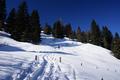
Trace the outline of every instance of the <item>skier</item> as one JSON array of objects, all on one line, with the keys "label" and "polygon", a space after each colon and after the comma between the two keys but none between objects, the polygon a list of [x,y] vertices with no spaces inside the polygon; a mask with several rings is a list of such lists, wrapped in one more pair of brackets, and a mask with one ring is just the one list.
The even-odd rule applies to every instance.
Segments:
[{"label": "skier", "polygon": [[103,80],[103,78],[100,79]]},{"label": "skier", "polygon": [[60,47],[60,45],[58,45],[58,50]]},{"label": "skier", "polygon": [[81,62],[81,67],[83,65]]},{"label": "skier", "polygon": [[35,61],[39,60],[38,59],[36,54],[35,57]]},{"label": "skier", "polygon": [[61,57],[59,57],[59,61],[61,64]]}]

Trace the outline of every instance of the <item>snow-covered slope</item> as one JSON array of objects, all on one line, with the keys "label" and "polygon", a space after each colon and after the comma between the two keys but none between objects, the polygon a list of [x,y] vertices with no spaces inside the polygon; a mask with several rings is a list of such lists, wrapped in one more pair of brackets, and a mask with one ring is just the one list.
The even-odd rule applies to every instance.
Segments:
[{"label": "snow-covered slope", "polygon": [[[49,36],[42,34],[42,43],[41,41],[40,45],[36,45],[29,43],[18,42],[8,37],[10,35],[4,32],[0,32],[0,80],[102,80],[103,77],[103,80],[120,80],[119,76],[120,74],[120,61],[114,57],[112,55],[110,51],[101,47],[96,46],[91,44],[85,44],[78,42],[72,41],[66,38],[61,40],[62,39],[55,39],[51,36]],[[37,55],[37,60],[35,60],[35,56]]]}]

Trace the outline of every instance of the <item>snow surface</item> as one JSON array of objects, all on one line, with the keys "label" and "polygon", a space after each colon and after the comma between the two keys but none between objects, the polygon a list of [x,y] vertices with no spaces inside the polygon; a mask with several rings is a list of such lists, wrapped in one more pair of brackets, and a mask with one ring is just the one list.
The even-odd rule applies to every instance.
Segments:
[{"label": "snow surface", "polygon": [[[102,80],[103,77],[103,80],[120,80],[119,75],[120,77],[120,61],[114,57],[112,56],[111,51],[108,50],[101,47],[96,46],[88,43],[87,44],[79,43],[81,42],[72,41],[67,38],[63,39],[55,39],[51,36],[50,36],[43,34],[42,35],[42,41],[39,45],[35,45],[30,43],[18,42],[8,37],[10,36],[10,35],[4,32],[0,32],[0,80]],[[38,59],[36,60],[35,61],[35,57],[37,54]],[[60,60],[61,57],[61,62]]]}]

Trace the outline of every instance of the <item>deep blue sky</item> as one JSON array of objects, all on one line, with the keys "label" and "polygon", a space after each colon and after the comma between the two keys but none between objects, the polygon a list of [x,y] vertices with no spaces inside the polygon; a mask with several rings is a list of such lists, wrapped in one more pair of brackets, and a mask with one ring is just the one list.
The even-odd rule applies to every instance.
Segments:
[{"label": "deep blue sky", "polygon": [[[52,24],[57,20],[61,18],[64,23],[71,23],[75,30],[79,25],[83,30],[90,28],[90,24],[93,18],[94,19],[95,19],[100,26],[107,25],[112,32],[119,32],[120,35],[120,0],[26,0],[28,4],[28,8],[30,12],[34,9],[37,9],[39,11],[41,23],[43,26],[47,21],[47,23]],[[13,7],[17,8],[21,1],[24,1],[22,0],[7,0],[7,5],[8,13]]]}]

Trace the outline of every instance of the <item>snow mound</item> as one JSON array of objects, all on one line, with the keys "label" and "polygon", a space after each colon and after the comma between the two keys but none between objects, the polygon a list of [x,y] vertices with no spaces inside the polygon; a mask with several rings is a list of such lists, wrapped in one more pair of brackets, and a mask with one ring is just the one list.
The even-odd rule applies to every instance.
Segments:
[{"label": "snow mound", "polygon": [[9,37],[11,35],[10,34],[0,31],[0,80],[102,80],[103,77],[103,80],[120,80],[119,78],[120,72],[120,61],[114,57],[112,56],[111,51],[108,50],[101,47],[90,44],[89,43],[85,44],[78,42],[67,39],[69,38],[61,39],[55,39],[50,35],[41,34],[42,38],[42,42],[38,45],[36,45],[29,43],[19,42],[14,40]]}]

